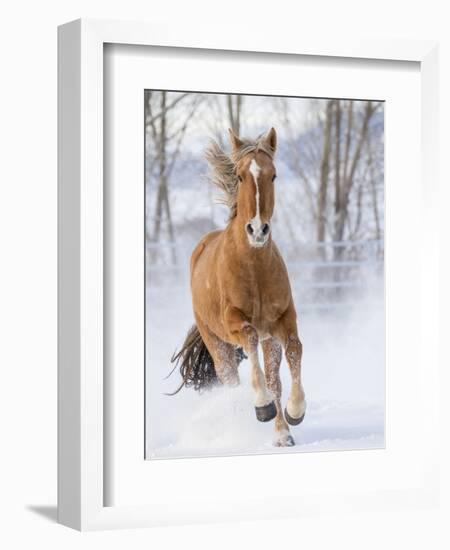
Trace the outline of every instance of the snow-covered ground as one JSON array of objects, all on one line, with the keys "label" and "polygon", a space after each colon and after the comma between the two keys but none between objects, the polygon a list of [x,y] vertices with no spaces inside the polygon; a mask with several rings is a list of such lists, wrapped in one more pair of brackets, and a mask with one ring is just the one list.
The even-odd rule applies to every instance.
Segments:
[{"label": "snow-covered ground", "polygon": [[[352,309],[333,313],[302,313],[299,306],[299,328],[304,347],[302,371],[308,406],[304,423],[290,429],[296,441],[296,447],[280,449],[272,445],[273,423],[259,423],[255,418],[248,360],[240,364],[241,386],[233,389],[219,388],[200,394],[191,389],[183,389],[175,396],[163,395],[177,388],[180,381],[178,372],[165,379],[171,368],[170,357],[183,342],[186,333],[193,322],[189,289],[186,285],[168,286],[153,286],[150,281],[147,290],[147,382],[146,395],[147,435],[146,440],[147,458],[153,458],[359,449],[384,447],[384,311],[382,295],[371,296]],[[290,382],[288,369],[284,359],[281,369],[283,388],[283,402],[286,402]]]}]

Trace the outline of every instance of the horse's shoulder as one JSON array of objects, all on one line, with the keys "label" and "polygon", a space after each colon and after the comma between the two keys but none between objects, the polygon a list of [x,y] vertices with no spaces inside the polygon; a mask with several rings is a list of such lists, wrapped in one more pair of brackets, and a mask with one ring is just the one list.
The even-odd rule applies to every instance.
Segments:
[{"label": "horse's shoulder", "polygon": [[274,262],[280,266],[283,270],[286,270],[285,262],[281,253],[275,242],[272,242],[273,250],[273,255],[272,257]]},{"label": "horse's shoulder", "polygon": [[208,233],[202,238],[201,242],[202,242],[206,245],[217,237],[224,232],[223,231],[222,229],[216,229],[218,230],[214,230]]},{"label": "horse's shoulder", "polygon": [[194,267],[198,259],[207,246],[219,236],[222,232],[222,230],[214,230],[204,235],[194,249],[191,256],[191,267]]}]

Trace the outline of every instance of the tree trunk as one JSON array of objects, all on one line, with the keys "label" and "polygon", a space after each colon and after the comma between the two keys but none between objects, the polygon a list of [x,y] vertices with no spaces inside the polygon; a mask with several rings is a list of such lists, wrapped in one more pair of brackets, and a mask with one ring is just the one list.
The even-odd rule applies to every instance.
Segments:
[{"label": "tree trunk", "polygon": [[[349,152],[349,148],[346,147],[346,159],[347,169],[344,173],[341,185],[339,204],[339,209],[336,216],[334,232],[334,241],[337,242],[344,240],[344,232],[348,215],[348,207],[350,194],[354,181],[355,174],[360,158],[363,146],[368,134],[369,123],[374,110],[372,102],[368,101],[365,110],[362,124],[354,154],[352,159],[350,159]],[[342,255],[342,247],[335,247],[335,257],[339,259]],[[349,131],[347,128],[347,144],[350,140]],[[349,111],[349,125],[351,112]]]},{"label": "tree trunk", "polygon": [[340,148],[341,134],[341,112],[340,101],[336,99],[335,106],[335,152],[334,161],[335,179],[334,184],[335,190],[334,207],[334,218],[336,219],[340,206],[340,181],[341,161],[340,154],[341,146]]},{"label": "tree trunk", "polygon": [[240,135],[241,125],[242,95],[234,95],[230,94],[226,96],[227,100],[227,105],[229,121],[230,126],[234,133],[239,136]]},{"label": "tree trunk", "polygon": [[160,110],[161,114],[159,118],[158,147],[158,159],[159,163],[158,170],[159,179],[155,211],[155,215],[153,237],[153,242],[159,242],[161,233],[162,221],[164,214],[167,221],[167,225],[169,236],[169,240],[171,244],[171,252],[172,263],[176,265],[176,252],[174,247],[175,239],[170,207],[167,180],[167,135],[166,92],[161,92],[161,97]]},{"label": "tree trunk", "polygon": [[166,169],[166,92],[161,92],[160,108],[161,112],[158,136],[158,186],[153,237],[155,242],[158,242],[160,237],[162,217],[163,213],[163,205],[165,205],[165,195],[167,192]]},{"label": "tree trunk", "polygon": [[374,219],[375,223],[375,237],[378,241],[381,237],[381,229],[379,212],[378,207],[378,195],[376,185],[376,181],[374,171],[373,161],[372,146],[371,141],[369,135],[367,138],[368,164],[369,170],[369,176],[371,192],[372,203]]},{"label": "tree trunk", "polygon": [[[327,188],[328,186],[331,140],[332,114],[334,100],[329,100],[327,104],[324,131],[323,145],[320,169],[320,180],[317,204],[317,241],[322,243],[325,239],[326,227]],[[324,251],[323,247],[321,250]]]},{"label": "tree trunk", "polygon": [[[334,227],[339,214],[341,203],[341,121],[342,114],[341,109],[340,100],[336,100],[335,105],[335,144],[334,167],[334,200],[333,227]],[[341,267],[334,266],[332,274],[333,281],[337,282],[341,279],[342,271]],[[348,158],[348,150],[350,146],[349,135],[347,133],[346,150],[345,148],[346,158]],[[333,248],[331,256],[335,259],[338,248]],[[335,287],[335,295],[339,297],[339,288]]]}]

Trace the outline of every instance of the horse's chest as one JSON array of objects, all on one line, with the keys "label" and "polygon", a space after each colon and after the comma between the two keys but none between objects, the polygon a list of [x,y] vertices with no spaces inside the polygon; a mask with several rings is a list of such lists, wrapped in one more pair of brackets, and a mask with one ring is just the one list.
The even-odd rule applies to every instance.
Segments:
[{"label": "horse's chest", "polygon": [[254,326],[263,326],[275,322],[282,314],[286,310],[285,298],[277,289],[270,285],[264,284],[256,280],[251,279],[241,286],[241,291],[238,298],[239,304],[237,307],[242,310]]}]

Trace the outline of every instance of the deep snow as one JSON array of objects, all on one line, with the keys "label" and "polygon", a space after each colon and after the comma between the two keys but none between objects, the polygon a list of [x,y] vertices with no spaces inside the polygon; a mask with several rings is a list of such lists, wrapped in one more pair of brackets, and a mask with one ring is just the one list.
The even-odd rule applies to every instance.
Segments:
[{"label": "deep snow", "polygon": [[[384,444],[384,313],[382,293],[363,300],[351,310],[322,314],[303,313],[298,306],[300,335],[304,346],[302,369],[308,407],[304,423],[290,429],[296,441],[296,447],[280,449],[272,445],[273,423],[259,423],[255,417],[248,359],[240,364],[241,386],[233,389],[220,387],[200,394],[191,389],[183,389],[175,396],[163,395],[177,388],[180,381],[178,372],[165,379],[171,368],[170,356],[182,343],[186,333],[193,321],[189,289],[186,285],[154,287],[150,282],[147,287],[147,382],[146,395],[147,433],[146,442],[147,458],[179,457],[196,456],[383,448]],[[286,403],[290,381],[287,365],[284,360],[281,369],[283,389],[283,403]]]}]

